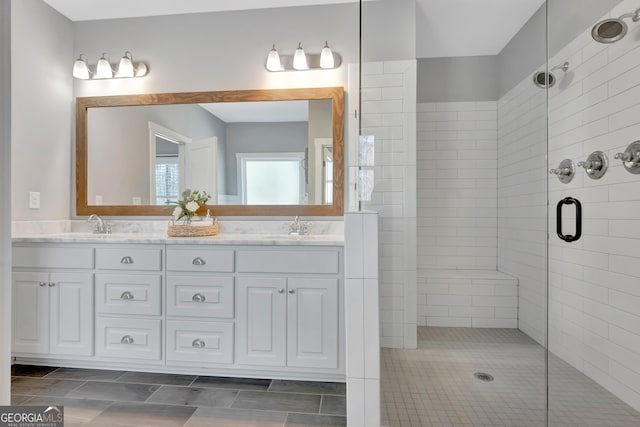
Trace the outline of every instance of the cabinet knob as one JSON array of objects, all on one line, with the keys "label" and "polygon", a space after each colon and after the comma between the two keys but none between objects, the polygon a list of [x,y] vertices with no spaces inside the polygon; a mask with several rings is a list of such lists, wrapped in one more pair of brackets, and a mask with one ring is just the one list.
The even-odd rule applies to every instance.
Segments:
[{"label": "cabinet knob", "polygon": [[130,335],[126,335],[122,337],[121,342],[123,344],[133,344],[134,342],[134,341],[133,337],[129,336]]},{"label": "cabinet knob", "polygon": [[124,256],[121,260],[121,264],[133,264],[134,262],[131,256]]},{"label": "cabinet knob", "polygon": [[292,288],[288,290],[289,294],[293,294],[295,293],[295,289]]},{"label": "cabinet knob", "polygon": [[46,286],[48,284],[45,282],[39,282],[39,286],[42,287]]},{"label": "cabinet knob", "polygon": [[50,287],[54,287],[56,285],[55,282],[49,282],[48,285]]},{"label": "cabinet knob", "polygon": [[134,298],[133,294],[129,291],[126,291],[122,293],[120,298],[123,300],[130,300],[134,299]]},{"label": "cabinet knob", "polygon": [[283,294],[284,293],[284,289],[280,288],[279,290],[278,288],[278,293]]},{"label": "cabinet knob", "polygon": [[199,293],[193,294],[192,301],[197,302],[202,302],[206,301],[206,297],[203,295]]},{"label": "cabinet knob", "polygon": [[204,341],[200,339],[195,339],[192,343],[192,347],[197,348],[205,348],[205,344],[206,345]]},{"label": "cabinet knob", "polygon": [[195,265],[205,265],[206,263],[202,258],[198,257],[197,257],[193,259],[192,264]]}]

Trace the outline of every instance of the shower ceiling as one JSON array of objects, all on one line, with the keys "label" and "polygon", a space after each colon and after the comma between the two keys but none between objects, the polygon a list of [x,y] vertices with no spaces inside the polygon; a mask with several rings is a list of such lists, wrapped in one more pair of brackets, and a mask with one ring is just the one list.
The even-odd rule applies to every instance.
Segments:
[{"label": "shower ceiling", "polygon": [[325,4],[354,3],[354,0],[185,0],[173,1],[139,0],[43,0],[72,21],[78,21],[164,15],[239,10],[302,6]]},{"label": "shower ceiling", "polygon": [[[416,0],[416,23],[417,41],[416,54],[417,58],[462,56],[497,55],[544,2],[544,0]],[[147,0],[43,0],[48,4],[73,21],[77,21],[206,12],[330,4],[357,3],[353,0],[192,0],[169,1]]]},{"label": "shower ceiling", "polygon": [[417,0],[417,58],[497,55],[544,3],[544,0]]}]

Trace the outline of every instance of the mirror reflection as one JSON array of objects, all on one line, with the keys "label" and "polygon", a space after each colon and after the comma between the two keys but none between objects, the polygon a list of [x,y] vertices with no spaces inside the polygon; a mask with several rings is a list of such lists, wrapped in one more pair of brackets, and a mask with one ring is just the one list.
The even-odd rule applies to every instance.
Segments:
[{"label": "mirror reflection", "polygon": [[209,205],[333,205],[333,150],[332,99],[307,100],[125,106],[88,108],[87,131],[87,205],[172,205],[185,188],[204,190],[211,195]]}]

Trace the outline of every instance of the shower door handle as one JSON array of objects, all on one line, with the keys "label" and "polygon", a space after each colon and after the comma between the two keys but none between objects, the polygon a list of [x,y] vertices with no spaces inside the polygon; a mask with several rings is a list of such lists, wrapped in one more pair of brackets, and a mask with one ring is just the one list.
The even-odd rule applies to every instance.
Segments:
[{"label": "shower door handle", "polygon": [[[556,217],[557,233],[558,237],[566,242],[573,242],[578,240],[581,238],[582,230],[582,207],[580,201],[574,198],[570,197],[566,197],[558,202],[557,206]],[[571,205],[571,204],[575,205],[576,213],[576,231],[575,235],[567,235],[563,234],[563,230],[562,225],[563,221],[562,214],[562,209],[564,205]]]}]

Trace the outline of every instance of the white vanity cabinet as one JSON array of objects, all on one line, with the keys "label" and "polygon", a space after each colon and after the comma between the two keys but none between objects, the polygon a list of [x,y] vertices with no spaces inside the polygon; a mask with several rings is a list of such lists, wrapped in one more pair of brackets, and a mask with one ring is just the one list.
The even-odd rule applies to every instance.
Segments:
[{"label": "white vanity cabinet", "polygon": [[96,269],[95,278],[96,300],[95,309],[96,315],[95,342],[96,356],[108,360],[126,360],[162,363],[162,320],[163,246],[157,245],[103,245],[96,248]]},{"label": "white vanity cabinet", "polygon": [[93,273],[93,247],[20,246],[14,247],[12,261],[14,271],[12,280],[13,320],[12,347],[14,354],[26,354],[52,357],[62,355],[93,356]]},{"label": "white vanity cabinet", "polygon": [[96,238],[86,242],[17,241],[13,247],[13,354],[22,363],[56,363],[61,366],[122,369],[205,375],[256,377],[325,381],[342,381],[345,373],[343,248],[339,244],[329,245],[324,242],[272,241],[255,240],[253,244],[240,239],[229,242],[222,239],[166,240],[140,239],[131,243],[117,237]]},{"label": "white vanity cabinet", "polygon": [[309,368],[338,368],[339,335],[339,280],[335,278],[277,278],[243,277],[238,280],[238,364]]},{"label": "white vanity cabinet", "polygon": [[231,248],[174,245],[167,248],[167,329],[166,352],[167,364],[176,366],[196,364],[200,366],[212,366],[234,364],[235,312],[234,307],[234,262],[235,250]]},{"label": "white vanity cabinet", "polygon": [[250,248],[238,251],[237,256],[238,283],[237,298],[238,315],[237,320],[237,334],[238,364],[280,366],[293,368],[338,369],[339,363],[341,313],[340,300],[340,279],[342,252],[336,248],[298,248],[284,247],[267,250],[259,248]]}]

